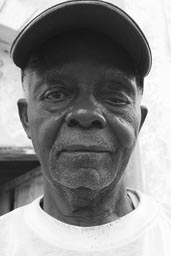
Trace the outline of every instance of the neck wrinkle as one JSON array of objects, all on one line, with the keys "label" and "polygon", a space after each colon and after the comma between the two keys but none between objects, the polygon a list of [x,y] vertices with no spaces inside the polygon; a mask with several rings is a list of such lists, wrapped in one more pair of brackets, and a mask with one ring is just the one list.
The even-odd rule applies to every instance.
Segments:
[{"label": "neck wrinkle", "polygon": [[[44,210],[53,217],[65,223],[73,225],[86,227],[87,226],[96,226],[105,224],[114,221],[132,211],[133,209],[131,206],[126,190],[123,184],[121,184],[115,189],[108,188],[101,191],[97,191],[93,192],[88,189],[84,189],[84,188],[73,190],[60,185],[58,188],[53,188],[53,193],[49,187],[45,191],[44,195],[43,208]],[[45,184],[46,189],[47,187]]]}]

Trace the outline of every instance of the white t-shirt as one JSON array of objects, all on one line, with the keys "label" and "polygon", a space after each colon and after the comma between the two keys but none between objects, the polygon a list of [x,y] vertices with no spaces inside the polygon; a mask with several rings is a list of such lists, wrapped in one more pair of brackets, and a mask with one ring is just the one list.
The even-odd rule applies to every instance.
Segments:
[{"label": "white t-shirt", "polygon": [[113,222],[99,226],[89,227],[80,227],[66,224],[57,220],[49,215],[41,209],[40,204],[41,198],[36,199],[33,203],[15,210],[5,215],[0,218],[0,256],[171,256],[171,212],[149,197],[136,190],[129,190],[129,194],[134,195],[138,202],[135,210],[121,218]]}]

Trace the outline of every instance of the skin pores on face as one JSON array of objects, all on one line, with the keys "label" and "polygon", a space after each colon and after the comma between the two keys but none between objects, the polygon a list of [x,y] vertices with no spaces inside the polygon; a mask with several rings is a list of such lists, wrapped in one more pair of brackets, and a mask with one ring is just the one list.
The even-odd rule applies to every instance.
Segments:
[{"label": "skin pores on face", "polygon": [[101,190],[112,185],[117,186],[121,178],[135,144],[139,129],[141,116],[140,103],[140,97],[132,65],[130,60],[124,51],[112,43],[95,36],[83,37],[78,35],[72,38],[64,37],[47,44],[40,50],[41,62],[38,71],[27,71],[26,80],[28,79],[29,88],[28,111],[29,129],[32,141],[41,164],[45,181],[55,187],[62,186],[72,189],[85,188],[94,191]]}]

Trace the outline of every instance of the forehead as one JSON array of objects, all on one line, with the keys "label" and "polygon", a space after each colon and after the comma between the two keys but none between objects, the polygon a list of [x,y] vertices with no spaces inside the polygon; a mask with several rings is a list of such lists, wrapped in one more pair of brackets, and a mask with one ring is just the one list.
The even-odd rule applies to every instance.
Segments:
[{"label": "forehead", "polygon": [[30,59],[28,63],[31,67],[41,71],[45,72],[53,68],[58,67],[69,64],[73,62],[89,61],[93,61],[95,66],[99,64],[104,65],[112,66],[129,74],[135,74],[135,69],[133,63],[127,52],[118,45],[117,45],[109,38],[102,34],[97,33],[97,32],[81,30],[82,31],[74,31],[66,32],[57,37],[50,40],[43,44],[41,48],[34,52]]}]

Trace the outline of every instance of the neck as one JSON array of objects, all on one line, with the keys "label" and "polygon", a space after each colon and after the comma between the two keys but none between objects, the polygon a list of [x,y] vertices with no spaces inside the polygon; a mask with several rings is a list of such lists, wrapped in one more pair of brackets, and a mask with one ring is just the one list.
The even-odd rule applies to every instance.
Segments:
[{"label": "neck", "polygon": [[50,215],[59,220],[68,224],[79,226],[95,226],[105,224],[113,221],[127,214],[133,210],[124,185],[121,183],[116,186],[111,185],[104,189],[97,191],[93,191],[89,189],[84,188],[72,189],[59,185],[54,187],[52,184],[45,183],[44,188],[44,192],[43,209]]}]

